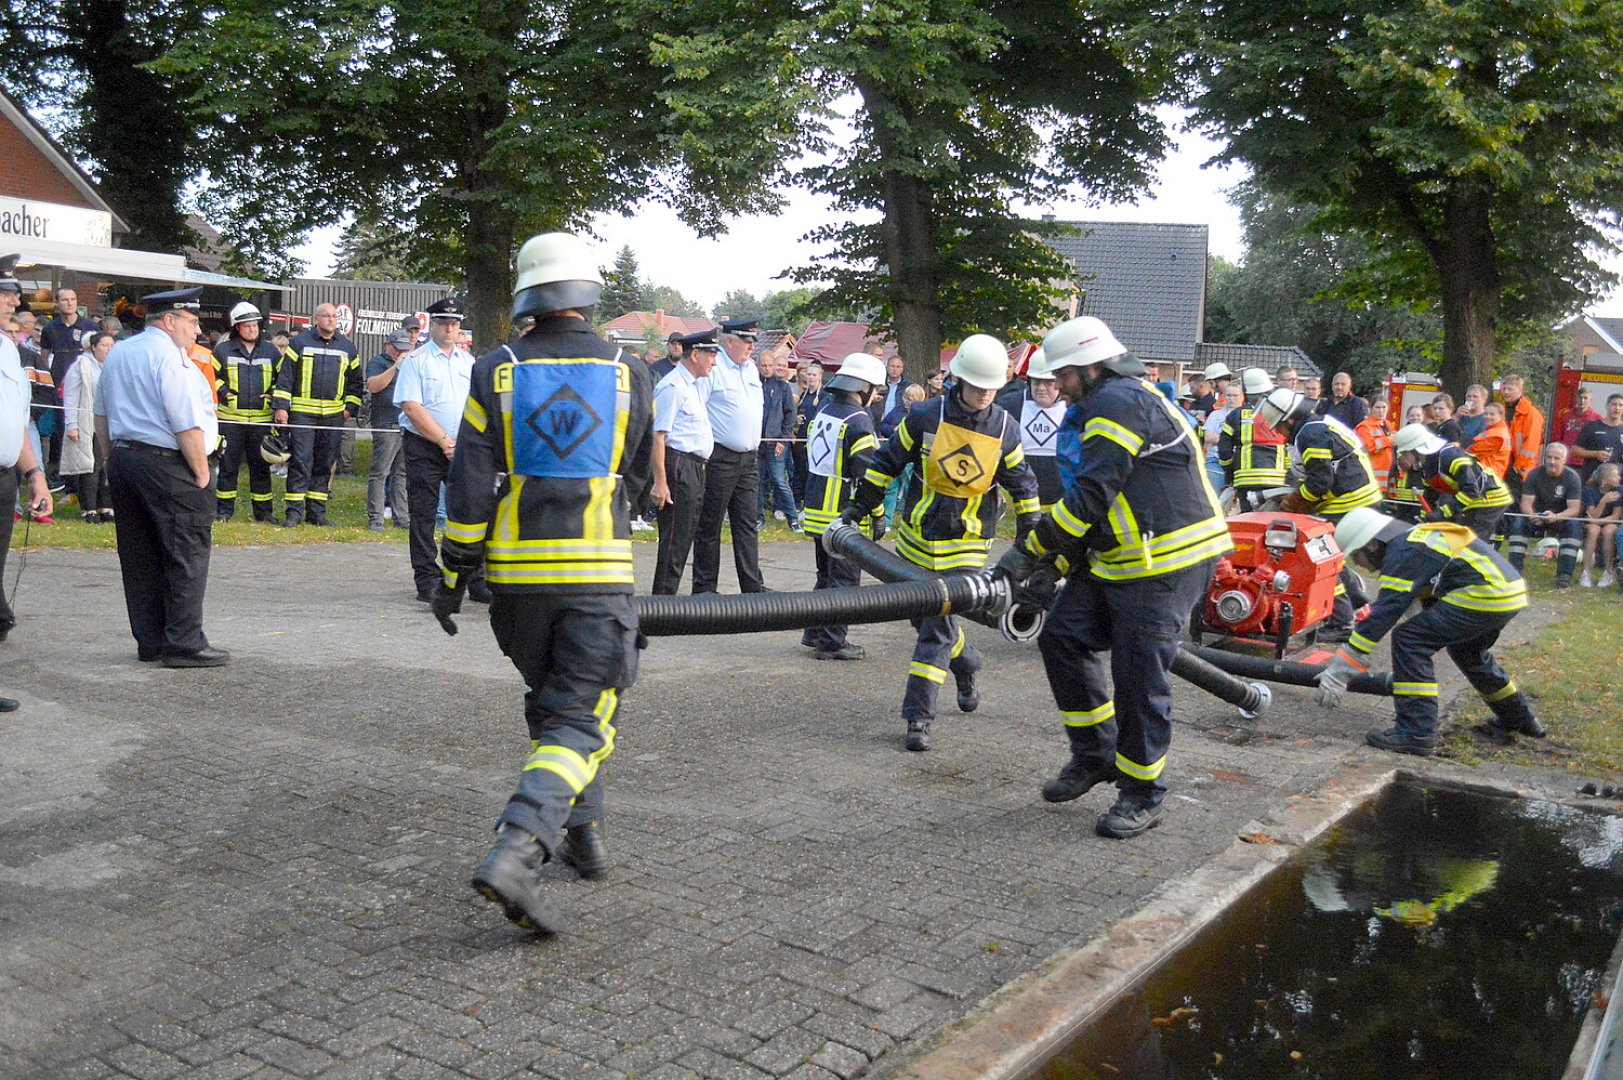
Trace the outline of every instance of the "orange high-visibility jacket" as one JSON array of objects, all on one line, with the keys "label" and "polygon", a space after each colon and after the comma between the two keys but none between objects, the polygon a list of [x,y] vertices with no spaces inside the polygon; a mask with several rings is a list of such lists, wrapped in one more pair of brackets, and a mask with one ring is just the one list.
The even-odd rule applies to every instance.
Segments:
[{"label": "orange high-visibility jacket", "polygon": [[1512,458],[1512,433],[1503,421],[1484,428],[1483,432],[1475,439],[1468,449],[1469,453],[1502,480]]},{"label": "orange high-visibility jacket", "polygon": [[1506,405],[1507,423],[1511,436],[1511,459],[1510,466],[1525,475],[1539,465],[1545,425],[1545,419],[1541,411],[1524,395],[1513,405]]},{"label": "orange high-visibility jacket", "polygon": [[1387,489],[1394,458],[1392,446],[1392,431],[1385,422],[1370,416],[1357,425],[1356,432],[1365,448],[1376,475],[1376,479],[1384,494]]}]

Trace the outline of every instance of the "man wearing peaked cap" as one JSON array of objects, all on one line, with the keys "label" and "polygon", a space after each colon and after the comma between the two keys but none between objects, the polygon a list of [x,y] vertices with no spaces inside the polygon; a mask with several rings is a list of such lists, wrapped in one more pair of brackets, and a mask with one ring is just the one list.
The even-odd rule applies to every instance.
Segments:
[{"label": "man wearing peaked cap", "polygon": [[[26,435],[28,426],[32,384],[24,373],[16,343],[8,336],[0,333],[0,511],[15,504],[19,475],[29,483],[29,507],[37,514],[50,515],[52,499],[44,473]],[[21,301],[21,285],[13,274],[19,255],[0,256],[0,326],[8,324]],[[14,515],[0,513],[0,579],[4,574],[4,566],[13,531]],[[15,617],[4,595],[0,591],[0,640],[4,640],[15,623]],[[15,700],[0,698],[0,713],[17,708]]]},{"label": "man wearing peaked cap", "polygon": [[[412,351],[402,362],[394,384],[394,403],[400,410],[400,424],[407,479],[410,520],[410,557],[418,601],[429,603],[443,574],[436,560],[435,524],[441,483],[446,479],[454,453],[463,410],[467,401],[474,358],[457,343],[464,309],[449,296],[428,306],[430,340]],[[481,572],[469,576],[467,594],[475,601],[488,602],[490,596]]]},{"label": "man wearing peaked cap", "polygon": [[651,449],[652,495],[658,526],[658,547],[652,593],[674,595],[694,543],[701,507],[704,499],[706,470],[715,442],[700,382],[708,377],[717,359],[713,330],[678,338],[683,350],[682,361],[657,383],[654,393],[654,419]]},{"label": "man wearing peaked cap", "polygon": [[720,572],[721,533],[724,520],[730,523],[734,562],[741,593],[762,592],[765,588],[758,557],[758,532],[760,475],[759,456],[764,417],[764,391],[758,370],[750,356],[756,323],[752,321],[725,322],[709,335],[712,348],[718,335],[721,353],[711,371],[706,405],[715,441],[706,473],[705,492],[694,541],[693,593],[717,592]]},{"label": "man wearing peaked cap", "polygon": [[202,630],[202,610],[207,578],[215,504],[209,454],[220,438],[212,389],[186,354],[199,329],[200,287],[144,297],[146,331],[114,345],[104,365],[95,400],[98,433],[110,442],[109,480],[128,617],[141,661],[161,661],[165,667],[217,667],[230,660],[227,651],[211,646]]}]

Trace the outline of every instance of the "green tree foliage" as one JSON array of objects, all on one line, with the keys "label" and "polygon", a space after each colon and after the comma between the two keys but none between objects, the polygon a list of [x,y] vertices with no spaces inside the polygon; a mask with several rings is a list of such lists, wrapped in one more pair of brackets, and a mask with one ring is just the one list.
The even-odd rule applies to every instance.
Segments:
[{"label": "green tree foliage", "polygon": [[762,300],[763,315],[762,320],[765,329],[786,329],[797,337],[804,333],[811,320],[812,306],[819,292],[806,286],[768,292]]},{"label": "green tree foliage", "polygon": [[189,8],[179,0],[10,0],[0,12],[0,34],[6,42],[4,63],[0,63],[0,86],[50,121],[53,132],[97,180],[102,195],[131,229],[127,246],[178,254],[196,238],[186,224],[181,198],[199,153],[193,127],[173,110],[178,91],[174,81],[143,66],[162,55],[169,42],[172,22],[188,17]]},{"label": "green tree foliage", "polygon": [[206,132],[212,153],[203,200],[224,233],[255,254],[283,252],[308,229],[352,214],[416,238],[421,257],[429,266],[457,262],[468,289],[475,337],[499,341],[505,334],[515,248],[531,233],[581,225],[593,212],[625,209],[650,192],[671,201],[699,228],[713,228],[724,214],[761,208],[754,177],[741,187],[728,186],[747,158],[720,169],[703,163],[683,169],[680,141],[686,123],[662,106],[658,95],[663,74],[648,61],[645,33],[631,33],[591,0],[224,0],[180,38],[161,65],[195,86],[188,105]]},{"label": "green tree foliage", "polygon": [[1617,246],[1623,170],[1617,135],[1623,128],[1623,0],[1487,0],[1462,5],[1436,0],[1344,0],[1281,4],[1266,0],[1215,0],[1195,9],[1203,90],[1195,102],[1197,121],[1229,143],[1223,158],[1247,163],[1262,186],[1301,205],[1322,206],[1318,225],[1327,233],[1357,232],[1369,242],[1363,284],[1390,304],[1439,305],[1444,325],[1442,380],[1457,396],[1469,382],[1485,382],[1492,373],[1499,325],[1549,318],[1577,308],[1610,282],[1593,254]]},{"label": "green tree foliage", "polygon": [[613,266],[604,273],[605,287],[598,304],[596,313],[599,319],[608,321],[633,311],[650,310],[646,302],[646,290],[634,252],[629,246],[623,246],[617,254]]},{"label": "green tree foliage", "polygon": [[647,283],[644,287],[645,304],[649,305],[642,310],[651,311],[663,310],[667,315],[701,319],[707,317],[702,305],[686,297],[678,290],[669,286]]},{"label": "green tree foliage", "polygon": [[[655,33],[654,56],[671,72],[665,100],[692,124],[686,137],[711,159],[724,160],[741,140],[776,148],[761,176],[790,179],[832,197],[838,221],[811,232],[809,239],[832,248],[823,260],[789,275],[802,283],[827,281],[824,306],[863,311],[895,334],[916,378],[922,378],[944,340],[974,331],[1027,332],[1052,320],[1051,299],[1067,289],[1074,272],[1039,236],[1042,226],[1014,214],[1016,202],[1040,202],[1081,181],[1098,197],[1120,197],[1142,188],[1167,139],[1150,103],[1167,87],[1169,41],[1152,28],[1147,6],[1132,0],[829,0],[667,5],[653,0],[617,0],[627,19]],[[827,102],[855,101],[853,140],[833,146]]]},{"label": "green tree foliage", "polygon": [[764,303],[747,290],[737,289],[728,292],[721,301],[713,307],[710,314],[713,319],[719,320],[724,319],[733,320],[748,319],[761,320],[765,318],[766,311]]},{"label": "green tree foliage", "polygon": [[1390,370],[1436,371],[1442,324],[1434,311],[1418,313],[1400,305],[1374,303],[1348,284],[1370,257],[1366,244],[1355,234],[1332,234],[1321,227],[1318,208],[1295,206],[1248,181],[1237,185],[1230,195],[1239,208],[1246,245],[1245,261],[1239,266],[1223,263],[1208,275],[1207,340],[1253,344],[1299,346],[1326,372],[1348,371],[1360,393],[1377,388]]},{"label": "green tree foliage", "polygon": [[373,221],[355,220],[349,225],[336,244],[334,278],[350,280],[393,282],[434,282],[461,285],[460,267],[451,261],[432,262],[423,257],[439,249],[426,249],[410,234],[400,232]]}]

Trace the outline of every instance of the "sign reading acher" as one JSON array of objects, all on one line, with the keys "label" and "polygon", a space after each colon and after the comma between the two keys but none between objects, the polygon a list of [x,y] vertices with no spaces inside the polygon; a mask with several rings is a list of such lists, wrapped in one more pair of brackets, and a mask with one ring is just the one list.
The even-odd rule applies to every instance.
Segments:
[{"label": "sign reading acher", "polygon": [[112,215],[106,212],[23,199],[0,197],[0,238],[13,237],[99,247],[112,247]]}]

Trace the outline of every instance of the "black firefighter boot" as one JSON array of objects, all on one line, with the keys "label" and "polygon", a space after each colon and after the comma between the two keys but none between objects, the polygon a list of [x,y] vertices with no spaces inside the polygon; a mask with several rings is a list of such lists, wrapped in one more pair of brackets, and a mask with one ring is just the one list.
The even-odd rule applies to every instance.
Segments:
[{"label": "black firefighter boot", "polygon": [[1097,758],[1098,749],[1094,740],[1083,734],[1085,729],[1067,726],[1066,731],[1071,744],[1071,757],[1056,777],[1044,783],[1041,792],[1043,800],[1053,803],[1067,802],[1079,798],[1100,783],[1113,782],[1121,777],[1112,759],[1102,763]]},{"label": "black firefighter boot", "polygon": [[973,713],[978,707],[981,701],[976,684],[977,669],[961,669],[954,668],[953,672],[956,684],[956,700],[959,710],[965,713]]},{"label": "black firefighter boot", "polygon": [[561,910],[544,898],[537,870],[546,860],[546,853],[535,837],[510,824],[504,824],[498,829],[497,840],[471,881],[472,886],[486,899],[502,907],[505,917],[527,930],[549,935],[560,931],[564,922]]},{"label": "black firefighter boot", "polygon": [[287,507],[284,528],[295,528],[303,524],[305,517],[305,510],[302,502]]},{"label": "black firefighter boot", "polygon": [[557,852],[558,859],[574,867],[583,879],[600,879],[606,875],[611,866],[611,861],[605,846],[600,822],[592,822],[568,828],[565,837]]},{"label": "black firefighter boot", "polygon": [[234,516],[235,506],[235,500],[217,499],[216,503],[215,518],[216,522],[227,522]]},{"label": "black firefighter boot", "polygon": [[1488,721],[1490,727],[1504,734],[1518,733],[1531,738],[1545,738],[1548,731],[1533,713],[1523,694],[1519,691],[1503,701],[1488,703],[1493,714]]}]

